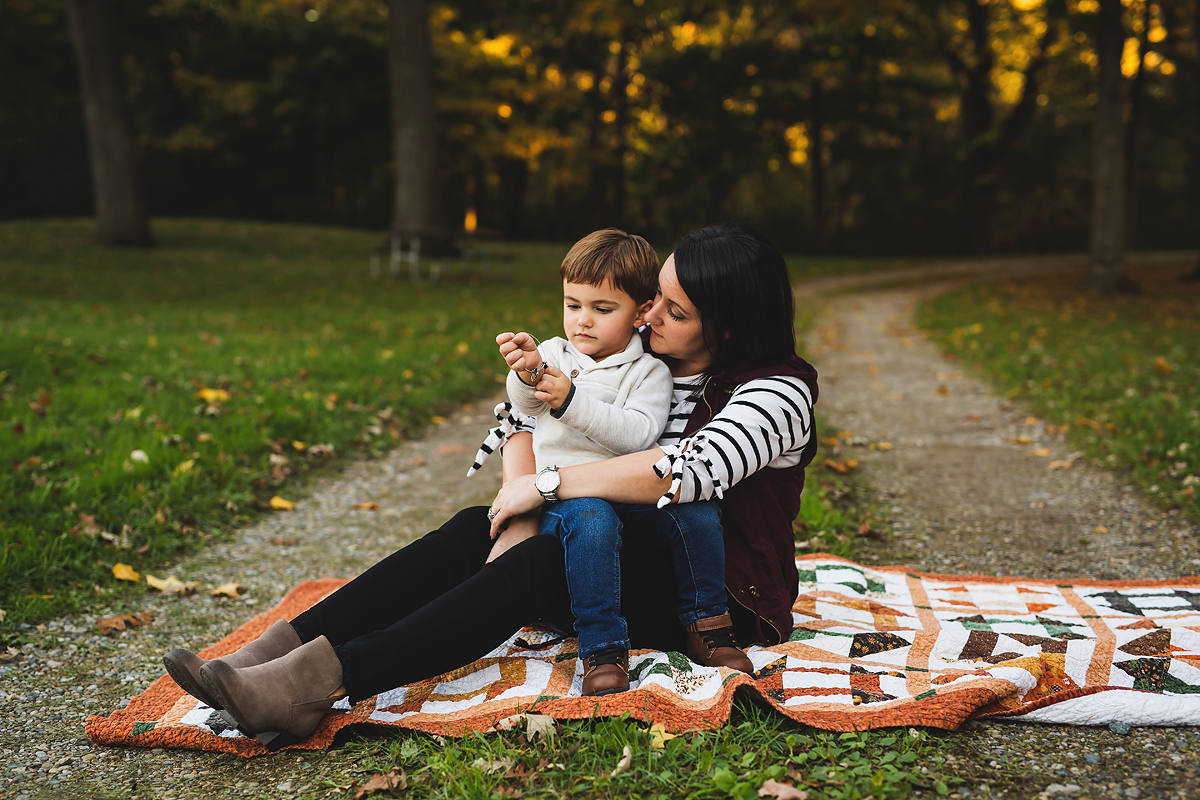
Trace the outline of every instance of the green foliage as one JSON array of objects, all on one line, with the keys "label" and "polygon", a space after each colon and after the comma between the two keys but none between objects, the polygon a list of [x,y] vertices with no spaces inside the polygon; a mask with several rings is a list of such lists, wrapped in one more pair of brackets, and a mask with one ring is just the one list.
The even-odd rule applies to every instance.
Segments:
[{"label": "green foliage", "polygon": [[1179,282],[1182,268],[1134,271],[1144,290],[1140,295],[1103,297],[1082,293],[1075,288],[1078,276],[1046,278],[968,289],[935,298],[921,309],[920,320],[937,342],[982,373],[1010,397],[1021,400],[1056,425],[1067,429],[1070,443],[1102,465],[1118,469],[1163,504],[1182,507],[1192,516],[1200,516],[1200,353],[1200,319],[1196,314],[1200,288]]},{"label": "green foliage", "polygon": [[[438,3],[429,7],[445,224],[457,229],[471,209],[481,229],[508,237],[567,239],[601,223],[625,226],[661,239],[724,217],[752,222],[790,251],[852,253],[949,253],[965,246],[1054,251],[1085,246],[1090,204],[1088,135],[1094,111],[1094,12],[1058,2],[883,2],[879,0],[680,4],[669,0],[577,4],[499,0],[490,4]],[[387,4],[370,0],[312,4],[251,0],[162,0],[151,3],[115,0],[119,36],[152,213],[281,219],[383,227],[390,217],[393,170],[386,60]],[[0,7],[0,108],[0,156],[10,190],[0,195],[0,216],[88,213],[90,184],[76,70],[61,1],[12,0]],[[1138,97],[1137,227],[1132,244],[1193,247],[1200,196],[1195,15],[1163,5],[1130,0],[1127,34],[1147,55]]]},{"label": "green foliage", "polygon": [[[810,800],[907,797],[922,789],[931,794],[945,789],[946,779],[935,771],[921,772],[941,746],[937,739],[914,729],[841,734],[816,731],[795,723],[776,713],[747,703],[736,703],[729,723],[716,730],[681,735],[654,746],[654,733],[626,717],[560,722],[553,738],[533,741],[519,730],[485,736],[473,735],[452,742],[416,733],[380,740],[360,740],[348,746],[361,752],[362,784],[371,773],[398,768],[404,772],[409,787],[404,796],[426,798],[527,796],[532,797],[736,798],[755,799],[764,781],[773,780],[808,792]],[[613,775],[626,747],[633,753],[628,769]]]},{"label": "green foliage", "polygon": [[0,442],[6,465],[0,473],[0,604],[15,621],[54,613],[114,584],[110,567],[119,560],[144,570],[170,561],[233,524],[244,522],[287,482],[341,456],[381,452],[458,405],[497,388],[501,376],[493,336],[505,327],[530,326],[540,337],[557,334],[560,247],[507,247],[515,280],[483,285],[458,279],[435,285],[370,279],[368,266],[377,235],[329,229],[196,221],[162,221],[156,225],[162,246],[151,252],[106,250],[89,245],[87,222],[0,225],[0,281],[9,291],[0,301]]}]

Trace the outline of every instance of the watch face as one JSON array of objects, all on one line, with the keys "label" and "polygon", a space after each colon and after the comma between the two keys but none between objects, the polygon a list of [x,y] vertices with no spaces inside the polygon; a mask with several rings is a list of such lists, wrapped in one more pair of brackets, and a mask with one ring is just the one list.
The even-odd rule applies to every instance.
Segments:
[{"label": "watch face", "polygon": [[535,479],[535,487],[541,492],[553,492],[558,488],[560,481],[559,473],[555,470],[551,470],[547,469],[540,472]]}]

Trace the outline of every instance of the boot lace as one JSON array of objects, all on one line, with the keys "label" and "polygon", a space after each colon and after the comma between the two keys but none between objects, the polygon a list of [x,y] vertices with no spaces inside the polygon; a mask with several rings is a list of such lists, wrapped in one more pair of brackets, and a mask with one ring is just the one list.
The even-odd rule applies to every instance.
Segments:
[{"label": "boot lace", "polygon": [[593,667],[606,664],[621,665],[625,651],[619,647],[607,647],[595,652],[587,658],[587,662]]},{"label": "boot lace", "polygon": [[709,647],[714,650],[721,647],[737,647],[732,628],[728,627],[705,632],[702,634],[702,638]]}]

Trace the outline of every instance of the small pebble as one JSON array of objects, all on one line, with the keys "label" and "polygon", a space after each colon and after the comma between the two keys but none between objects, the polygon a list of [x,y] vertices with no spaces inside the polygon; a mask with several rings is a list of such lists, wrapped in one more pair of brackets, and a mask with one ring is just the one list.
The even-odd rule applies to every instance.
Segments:
[{"label": "small pebble", "polygon": [[1119,735],[1128,735],[1132,729],[1129,724],[1121,721],[1113,721],[1108,726],[1111,731]]},{"label": "small pebble", "polygon": [[1090,764],[1099,764],[1100,760],[1099,756],[1093,753],[1089,753],[1085,755],[1085,760]]}]

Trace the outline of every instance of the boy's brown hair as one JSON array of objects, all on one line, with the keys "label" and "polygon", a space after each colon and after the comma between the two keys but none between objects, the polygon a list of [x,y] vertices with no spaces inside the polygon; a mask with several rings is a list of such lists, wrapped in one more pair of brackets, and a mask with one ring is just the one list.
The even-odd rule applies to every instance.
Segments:
[{"label": "boy's brown hair", "polygon": [[567,282],[598,287],[608,280],[617,288],[626,293],[639,305],[654,299],[658,286],[659,259],[653,248],[640,236],[610,228],[593,232],[576,243],[564,258],[560,270],[561,277]]}]

